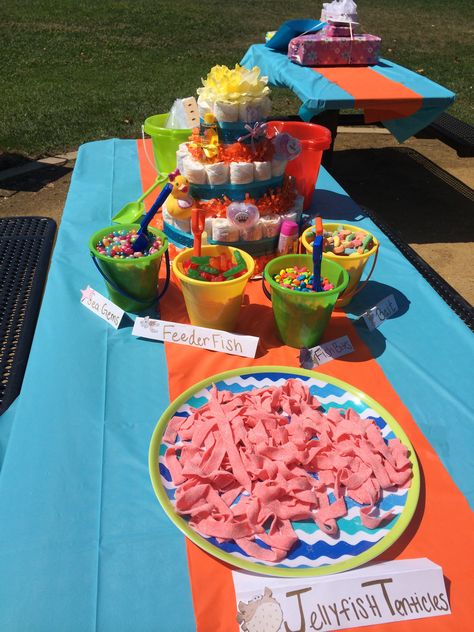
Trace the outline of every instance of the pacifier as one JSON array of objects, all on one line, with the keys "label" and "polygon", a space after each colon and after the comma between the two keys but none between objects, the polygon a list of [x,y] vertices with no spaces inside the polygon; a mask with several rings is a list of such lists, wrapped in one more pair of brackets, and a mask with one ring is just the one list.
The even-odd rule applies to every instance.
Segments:
[{"label": "pacifier", "polygon": [[233,224],[242,228],[248,228],[256,224],[260,216],[258,208],[255,205],[244,202],[232,202],[227,208],[227,219]]}]

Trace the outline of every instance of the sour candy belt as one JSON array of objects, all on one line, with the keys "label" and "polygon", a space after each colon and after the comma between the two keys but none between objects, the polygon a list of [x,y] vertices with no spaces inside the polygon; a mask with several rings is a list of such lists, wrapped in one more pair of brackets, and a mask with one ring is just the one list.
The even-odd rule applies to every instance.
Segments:
[{"label": "sour candy belt", "polygon": [[224,254],[215,257],[207,256],[196,257],[195,255],[183,264],[185,275],[190,278],[201,281],[212,282],[219,282],[226,281],[240,277],[248,270],[246,264],[239,251],[234,251],[233,254],[235,261],[230,257]]}]

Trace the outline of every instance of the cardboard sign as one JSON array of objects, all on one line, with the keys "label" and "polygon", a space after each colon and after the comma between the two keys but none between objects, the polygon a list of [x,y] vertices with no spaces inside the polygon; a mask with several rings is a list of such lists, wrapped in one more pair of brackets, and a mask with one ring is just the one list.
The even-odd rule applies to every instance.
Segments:
[{"label": "cardboard sign", "polygon": [[201,348],[245,357],[254,358],[259,340],[257,337],[240,335],[218,330],[167,321],[137,317],[131,335]]},{"label": "cardboard sign", "polygon": [[302,349],[300,353],[300,364],[305,368],[312,368],[314,365],[319,366],[333,359],[341,357],[354,351],[352,344],[348,336],[346,335],[339,338],[309,349]]},{"label": "cardboard sign", "polygon": [[370,331],[372,331],[379,327],[385,320],[389,318],[397,312],[398,312],[398,306],[392,293],[369,310],[368,310],[361,315]]},{"label": "cardboard sign", "polygon": [[125,312],[120,308],[88,285],[86,289],[81,291],[82,295],[81,300],[81,304],[95,314],[107,322],[111,326],[117,330]]},{"label": "cardboard sign", "polygon": [[279,632],[328,631],[407,620],[446,615],[451,613],[441,567],[425,558],[412,560],[401,560],[371,565],[352,571],[316,578],[275,578],[236,571],[232,572],[236,596],[236,614],[242,630],[250,632]]}]

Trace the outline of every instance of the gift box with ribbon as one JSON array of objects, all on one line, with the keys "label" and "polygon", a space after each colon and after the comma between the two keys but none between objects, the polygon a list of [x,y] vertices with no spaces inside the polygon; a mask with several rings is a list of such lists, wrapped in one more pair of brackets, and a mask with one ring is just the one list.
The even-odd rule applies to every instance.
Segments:
[{"label": "gift box with ribbon", "polygon": [[290,60],[304,66],[374,65],[378,62],[380,52],[381,38],[373,35],[358,33],[358,23],[357,5],[351,0],[335,0],[330,3],[324,3],[320,19],[326,23],[323,29],[315,33],[305,33],[291,40],[288,47],[288,56]]},{"label": "gift box with ribbon", "polygon": [[353,65],[372,65],[377,63],[380,55],[381,38],[370,34],[354,34],[344,37],[328,35],[327,28],[317,33],[300,36],[292,39],[289,44],[288,51],[288,56],[291,61],[303,66],[330,66]]}]

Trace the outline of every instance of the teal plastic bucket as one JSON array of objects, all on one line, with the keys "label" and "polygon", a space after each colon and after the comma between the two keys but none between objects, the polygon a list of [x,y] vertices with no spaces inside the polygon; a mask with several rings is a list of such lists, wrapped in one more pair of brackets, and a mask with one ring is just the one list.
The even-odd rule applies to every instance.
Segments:
[{"label": "teal plastic bucket", "polygon": [[265,266],[263,282],[267,281],[271,289],[271,296],[264,284],[264,290],[267,296],[271,299],[275,322],[280,337],[286,345],[296,348],[311,348],[318,344],[326,328],[339,295],[346,288],[349,279],[348,274],[339,264],[323,258],[321,268],[321,276],[327,278],[334,286],[333,290],[321,292],[300,292],[288,289],[278,284],[273,278],[280,270],[295,266],[302,267],[304,266],[313,271],[313,263],[311,255],[290,254],[273,259]]},{"label": "teal plastic bucket", "polygon": [[165,126],[169,116],[169,113],[155,115],[150,117],[145,120],[143,129],[145,133],[151,137],[154,157],[156,169],[158,174],[168,174],[176,169],[176,153],[181,143],[188,141],[191,134],[191,129],[176,129],[166,128]]},{"label": "teal plastic bucket", "polygon": [[[118,225],[103,228],[92,235],[89,242],[90,253],[99,272],[105,281],[109,297],[111,301],[127,312],[140,313],[154,305],[165,292],[169,283],[169,262],[167,237],[159,230],[148,226],[148,232],[159,237],[162,242],[162,247],[154,254],[138,258],[116,259],[102,255],[96,249],[96,244],[106,235],[117,230],[124,230],[129,231],[134,228],[138,231],[140,224]],[[163,289],[159,294],[158,289],[158,276],[163,255],[165,255],[167,267],[167,274]]]}]

